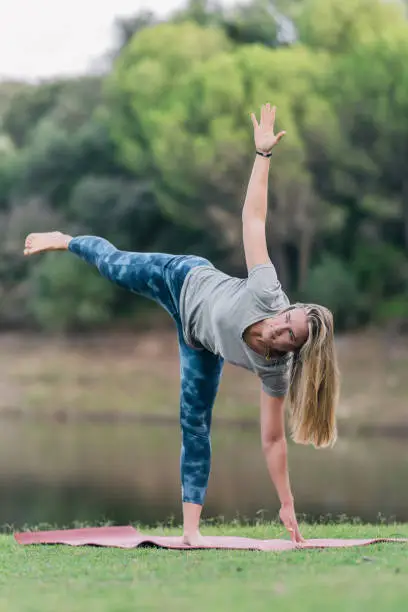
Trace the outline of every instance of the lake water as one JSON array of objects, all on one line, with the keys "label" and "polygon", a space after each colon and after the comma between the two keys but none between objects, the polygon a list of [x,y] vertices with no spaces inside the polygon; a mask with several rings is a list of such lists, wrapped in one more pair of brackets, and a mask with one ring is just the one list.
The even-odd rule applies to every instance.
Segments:
[{"label": "lake water", "polygon": [[[155,425],[52,423],[3,419],[0,431],[0,524],[11,524],[19,528],[44,523],[65,526],[77,521],[92,522],[107,520],[122,524],[132,521],[150,525],[173,518],[178,525],[180,518],[179,452],[180,435],[177,424]],[[403,521],[408,520],[408,462],[407,441],[403,439],[368,438],[340,438],[334,450],[317,450],[307,447],[290,445],[289,452],[291,478],[298,512],[316,518],[329,513],[336,515],[344,514],[375,522],[379,515]],[[266,519],[274,519],[279,506],[267,474],[256,429],[245,431],[215,424],[213,436],[213,467],[204,516],[231,519],[240,516],[252,520],[262,512]]]}]

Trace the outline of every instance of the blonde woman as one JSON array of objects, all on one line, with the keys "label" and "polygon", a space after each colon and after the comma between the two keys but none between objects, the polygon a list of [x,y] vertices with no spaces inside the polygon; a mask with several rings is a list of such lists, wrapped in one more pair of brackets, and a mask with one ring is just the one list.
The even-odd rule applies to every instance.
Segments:
[{"label": "blonde woman", "polygon": [[194,256],[177,256],[158,253],[148,254],[119,251],[103,238],[87,236],[73,238],[58,232],[31,234],[26,238],[25,255],[54,250],[68,250],[99,269],[101,274],[122,287],[157,301],[171,314],[177,326],[180,354],[180,418],[182,434],[181,473],[184,531],[184,542],[192,546],[205,545],[205,539],[200,535],[199,524],[210,472],[211,453],[210,434],[212,410],[222,372],[224,360],[254,372],[261,381],[260,406],[261,441],[268,469],[281,503],[280,517],[295,543],[303,542],[297,523],[288,472],[284,417],[284,403],[287,395],[290,409],[292,436],[295,442],[323,447],[334,443],[336,436],[335,411],[338,393],[338,375],[334,345],[332,315],[325,307],[308,304],[290,304],[279,283],[275,269],[268,255],[265,233],[269,168],[272,148],[283,138],[284,132],[274,133],[275,109],[266,104],[261,110],[260,122],[252,115],[256,153],[242,214],[244,246],[248,275],[245,279],[233,278],[216,269],[208,260]]}]

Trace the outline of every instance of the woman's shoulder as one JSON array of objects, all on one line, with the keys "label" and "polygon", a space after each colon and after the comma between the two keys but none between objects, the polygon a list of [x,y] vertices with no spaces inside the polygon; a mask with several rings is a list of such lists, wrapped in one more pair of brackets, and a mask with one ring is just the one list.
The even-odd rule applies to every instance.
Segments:
[{"label": "woman's shoulder", "polygon": [[249,271],[247,281],[247,286],[250,291],[258,294],[277,295],[285,295],[280,282],[274,265],[272,263],[268,264],[262,264],[255,266]]},{"label": "woman's shoulder", "polygon": [[281,357],[273,358],[268,362],[268,366],[264,368],[259,373],[259,377],[262,382],[262,386],[266,393],[273,396],[281,396],[286,394],[289,388],[291,375],[291,368],[293,360],[293,355],[289,353]]}]

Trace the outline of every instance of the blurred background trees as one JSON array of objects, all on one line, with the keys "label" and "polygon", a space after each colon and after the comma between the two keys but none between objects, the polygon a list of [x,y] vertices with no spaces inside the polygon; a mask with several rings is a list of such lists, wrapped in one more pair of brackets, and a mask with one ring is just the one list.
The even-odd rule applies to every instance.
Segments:
[{"label": "blurred background trees", "polygon": [[241,236],[241,209],[253,156],[250,113],[268,100],[278,106],[278,127],[288,133],[272,162],[268,243],[284,285],[292,298],[324,303],[335,311],[338,330],[408,320],[408,51],[408,25],[404,3],[390,0],[251,0],[228,9],[207,0],[193,0],[165,21],[146,11],[116,23],[117,41],[109,74],[34,84],[0,83],[0,325],[58,329],[93,328],[129,314],[129,302],[108,283],[70,256],[46,257],[26,261],[21,254],[25,233],[58,228],[68,232],[101,234],[123,249],[203,254],[230,274],[245,275]]}]

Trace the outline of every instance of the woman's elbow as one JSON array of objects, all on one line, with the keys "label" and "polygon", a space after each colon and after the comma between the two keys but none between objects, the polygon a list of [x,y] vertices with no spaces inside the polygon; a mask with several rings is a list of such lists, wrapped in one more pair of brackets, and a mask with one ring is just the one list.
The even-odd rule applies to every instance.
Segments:
[{"label": "woman's elbow", "polygon": [[265,454],[269,454],[272,449],[276,449],[280,448],[282,451],[286,451],[286,439],[283,433],[270,433],[263,435],[261,441],[262,445],[262,449]]}]

